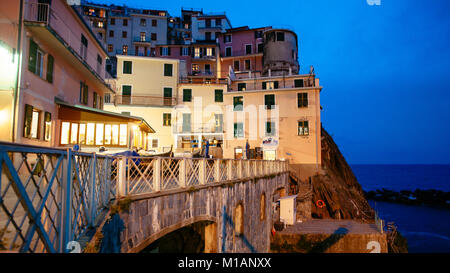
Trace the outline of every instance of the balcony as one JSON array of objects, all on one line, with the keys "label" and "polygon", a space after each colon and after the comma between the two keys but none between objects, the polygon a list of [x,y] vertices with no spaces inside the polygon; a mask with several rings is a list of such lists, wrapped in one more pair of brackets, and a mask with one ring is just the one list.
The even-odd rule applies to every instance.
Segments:
[{"label": "balcony", "polygon": [[[74,33],[69,25],[69,19],[62,18],[49,4],[33,3],[26,3],[24,10],[24,24],[31,33],[40,40],[43,41],[55,51],[65,58],[67,62],[73,65],[81,64],[80,69],[84,74],[99,82],[108,89],[107,92],[112,91],[109,86],[105,81],[105,70],[103,65],[99,65],[98,58],[99,52],[95,46],[87,47],[85,43],[81,40],[81,35]],[[90,32],[93,38],[102,48],[103,45],[96,37],[94,33]]]},{"label": "balcony", "polygon": [[217,84],[226,85],[228,84],[228,80],[225,78],[188,78],[190,77],[184,78],[183,77],[179,79],[179,83],[184,84]]},{"label": "balcony", "polygon": [[173,133],[180,134],[222,134],[224,133],[223,128],[223,126],[216,126],[215,123],[207,124],[209,123],[196,123],[188,124],[178,123],[180,124],[175,124],[175,126],[173,126]]},{"label": "balcony", "polygon": [[[256,47],[255,49],[253,45],[251,52],[247,52],[246,50],[233,50],[231,53],[231,55],[226,55],[226,51],[222,52],[221,51],[222,58],[226,58],[241,57],[257,55],[263,55],[263,51],[259,52],[258,51]],[[222,54],[223,52],[223,56]]]},{"label": "balcony", "polygon": [[194,71],[188,72],[188,76],[192,76],[209,77],[215,77],[215,73],[213,71],[207,70],[196,70],[198,71]]},{"label": "balcony", "polygon": [[133,41],[134,43],[143,44],[150,45],[152,41],[151,41],[150,37],[134,37]]},{"label": "balcony", "polygon": [[[319,79],[315,79],[314,75],[308,76],[299,77],[297,74],[295,79],[293,76],[287,77],[289,76],[283,77],[284,76],[271,77],[245,78],[247,79],[242,78],[235,80],[232,85],[229,86],[228,92],[235,92],[258,91],[263,91],[263,92],[271,90],[276,91],[276,90],[291,89],[310,88],[319,87],[318,80]],[[239,85],[243,85],[245,82],[245,90],[239,90]],[[304,81],[296,84],[294,80],[302,80]],[[277,85],[273,84],[273,85],[268,82],[278,82]],[[263,82],[266,82],[266,86],[263,89]]]},{"label": "balcony", "polygon": [[177,103],[177,99],[173,97],[152,96],[142,95],[116,95],[114,98],[114,104],[117,105],[124,105],[147,106],[175,106]]}]

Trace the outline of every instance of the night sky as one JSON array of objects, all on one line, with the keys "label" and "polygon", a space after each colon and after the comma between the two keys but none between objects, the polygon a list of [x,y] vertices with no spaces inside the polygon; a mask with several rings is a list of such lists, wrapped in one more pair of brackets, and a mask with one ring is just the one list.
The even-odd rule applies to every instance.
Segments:
[{"label": "night sky", "polygon": [[366,0],[309,0],[246,1],[238,0],[217,1],[195,0],[191,1],[101,0],[91,0],[97,3],[125,4],[140,8],[167,9],[172,16],[180,16],[181,8],[203,8],[204,12],[225,12],[234,27],[245,26],[254,27],[269,26],[290,28],[297,33],[299,40],[299,58],[302,73],[308,73],[310,64],[314,66],[316,74],[323,88],[321,96],[323,126],[334,138],[349,163],[354,164],[450,164],[450,0],[381,0],[381,5],[368,5]]}]

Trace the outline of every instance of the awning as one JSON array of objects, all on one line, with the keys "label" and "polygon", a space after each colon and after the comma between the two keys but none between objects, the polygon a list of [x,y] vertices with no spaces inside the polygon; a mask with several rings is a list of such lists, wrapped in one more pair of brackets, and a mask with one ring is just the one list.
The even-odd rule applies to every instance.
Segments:
[{"label": "awning", "polygon": [[139,117],[126,115],[102,110],[81,105],[73,105],[56,98],[55,97],[55,102],[58,106],[58,119],[70,121],[79,121],[106,122],[131,122],[135,123],[144,131],[148,133],[155,133],[155,131],[143,118]]}]

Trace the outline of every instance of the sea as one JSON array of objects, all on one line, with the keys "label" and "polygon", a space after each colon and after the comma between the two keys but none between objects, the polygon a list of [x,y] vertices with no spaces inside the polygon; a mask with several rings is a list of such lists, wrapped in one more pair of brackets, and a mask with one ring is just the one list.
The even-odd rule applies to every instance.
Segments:
[{"label": "sea", "polygon": [[[408,248],[410,253],[450,253],[450,209],[437,208],[425,205],[407,205],[369,200],[370,205],[376,210],[381,218],[387,222],[394,222],[400,232],[408,240]],[[427,189],[433,189],[450,192],[450,165],[350,165],[353,171],[364,191],[368,191],[385,188],[396,191],[404,190]]]}]

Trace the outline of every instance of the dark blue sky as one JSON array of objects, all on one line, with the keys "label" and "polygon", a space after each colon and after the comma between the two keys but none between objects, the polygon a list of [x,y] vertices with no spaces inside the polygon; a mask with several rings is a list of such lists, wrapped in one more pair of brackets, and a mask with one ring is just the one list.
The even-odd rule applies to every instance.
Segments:
[{"label": "dark blue sky", "polygon": [[323,87],[321,97],[323,126],[334,138],[349,163],[409,164],[420,163],[450,163],[450,0],[381,0],[381,6],[369,6],[365,0],[310,0],[244,1],[240,0],[212,1],[205,0],[154,2],[142,0],[93,0],[100,3],[125,4],[138,7],[167,9],[171,15],[179,16],[181,7],[190,8],[202,8],[206,12],[226,12],[234,28],[245,25],[252,27],[267,26],[278,26],[291,28],[297,33],[299,40],[299,59],[303,72],[307,72],[309,65],[313,65]]}]

